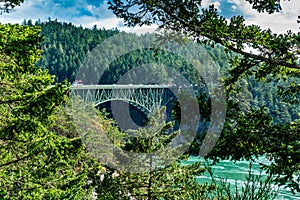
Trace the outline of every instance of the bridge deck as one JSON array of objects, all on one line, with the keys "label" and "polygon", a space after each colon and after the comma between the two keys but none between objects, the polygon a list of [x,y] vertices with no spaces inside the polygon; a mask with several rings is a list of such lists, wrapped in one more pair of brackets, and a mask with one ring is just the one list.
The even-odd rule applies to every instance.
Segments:
[{"label": "bridge deck", "polygon": [[146,85],[140,84],[136,85],[130,84],[124,85],[118,84],[114,84],[112,85],[72,85],[71,88],[73,90],[93,89],[133,89],[144,88],[148,89],[153,88],[170,88],[175,87],[177,86],[171,85]]}]

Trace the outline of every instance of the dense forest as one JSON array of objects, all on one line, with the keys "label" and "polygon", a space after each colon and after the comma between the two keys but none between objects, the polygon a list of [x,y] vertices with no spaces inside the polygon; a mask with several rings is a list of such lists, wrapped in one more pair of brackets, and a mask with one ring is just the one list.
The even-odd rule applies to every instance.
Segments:
[{"label": "dense forest", "polygon": [[[300,122],[298,118],[299,92],[299,33],[274,34],[255,25],[247,25],[245,17],[238,15],[227,20],[213,5],[206,7],[199,1],[161,0],[157,1],[129,0],[110,0],[107,7],[128,26],[155,25],[166,31],[157,41],[153,34],[140,35],[96,28],[89,29],[57,21],[38,22],[24,21],[23,25],[15,24],[0,24],[0,199],[199,199],[208,200],[251,199],[260,200],[275,199],[278,187],[286,187],[292,200],[300,194],[300,127]],[[165,120],[166,107],[159,108],[150,115],[145,127],[126,131],[120,130],[113,119],[108,118],[91,104],[70,97],[70,84],[79,77],[86,84],[112,84],[116,83],[143,84],[186,84],[185,80],[195,88],[196,96],[179,93],[179,97],[186,100],[182,104],[175,102],[172,121]],[[239,188],[237,180],[235,186],[215,176],[212,167],[222,160],[228,162],[245,161],[249,164],[249,172],[243,185]],[[273,13],[281,11],[281,1],[255,0],[244,0],[252,5],[252,9],[261,12]],[[0,5],[0,15],[5,12],[9,13],[25,0],[4,0]],[[267,173],[259,174],[251,170],[252,162],[257,162],[261,157],[265,160],[256,164]],[[205,127],[201,134],[194,135],[194,127]],[[208,182],[201,180],[206,170],[211,176]],[[177,45],[167,38],[172,38],[183,45]],[[188,57],[197,57],[196,62],[191,62]],[[250,47],[260,53],[248,52]],[[180,129],[174,129],[180,119]],[[192,155],[198,156],[190,163]],[[200,157],[204,159],[208,165],[204,165]],[[214,70],[221,73],[215,75]],[[196,108],[197,104],[201,113]]]},{"label": "dense forest", "polygon": [[[120,33],[117,29],[112,30],[100,29],[95,26],[91,29],[81,27],[77,27],[73,24],[50,19],[46,22],[36,22],[35,25],[41,26],[42,30],[41,34],[43,37],[42,48],[43,50],[42,57],[36,64],[44,69],[48,69],[50,74],[55,76],[55,82],[61,82],[67,79],[71,84],[76,78],[77,72],[91,52],[103,41],[113,35]],[[149,49],[145,50],[140,49],[121,56],[112,63],[108,63],[107,59],[100,52],[93,61],[88,64],[95,67],[88,70],[95,74],[99,74],[99,69],[94,66],[106,65],[102,76],[99,75],[99,84],[114,84],[118,82],[123,75],[138,66],[144,65],[143,69],[137,70],[127,74],[125,82],[128,83],[170,83],[169,77],[173,76],[165,71],[163,72],[159,65],[168,66],[180,72],[189,82],[201,85],[201,76],[190,63],[174,54],[168,52]],[[253,76],[241,81],[237,84],[242,93],[239,97],[241,105],[245,107],[257,107],[266,106],[273,118],[273,123],[282,123],[295,120],[299,118],[298,114],[300,109],[297,105],[289,104],[278,98],[276,87],[281,84],[279,82],[267,80],[263,84],[256,81]],[[214,68],[218,69],[225,76],[228,72],[230,60],[237,54],[225,52],[223,47],[217,45],[213,47],[205,45],[203,45],[204,57],[206,52],[214,62]],[[150,44],[157,42],[157,38],[152,34],[143,35],[143,42]],[[34,24],[29,20],[22,23],[31,26]],[[192,49],[184,49],[192,54],[196,50]],[[151,69],[147,68],[147,63],[151,63]],[[125,41],[128,43],[136,43],[136,41]],[[115,52],[115,49],[109,49],[110,52]],[[146,76],[140,76],[145,74],[149,74]],[[138,47],[143,44],[137,44]],[[143,81],[142,79],[137,77],[143,77]],[[176,80],[171,81],[176,82]]]}]

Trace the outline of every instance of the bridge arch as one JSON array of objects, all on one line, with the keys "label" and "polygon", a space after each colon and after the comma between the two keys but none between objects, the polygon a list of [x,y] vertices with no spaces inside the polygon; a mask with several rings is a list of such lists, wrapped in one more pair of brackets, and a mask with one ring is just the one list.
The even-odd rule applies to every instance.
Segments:
[{"label": "bridge arch", "polygon": [[76,96],[80,96],[83,101],[88,102],[92,102],[94,105],[96,107],[106,102],[113,101],[123,101],[128,103],[136,107],[146,114],[151,113],[159,106],[165,106],[175,98],[174,91],[176,92],[176,87],[169,85],[143,85],[138,85],[81,85],[71,86],[71,95]]},{"label": "bridge arch", "polygon": [[115,99],[108,99],[100,102],[100,101],[95,103],[95,107],[97,107],[102,104],[109,102],[118,101],[122,101],[127,103],[133,106],[134,106],[139,109],[146,114],[150,113],[154,110],[153,109],[149,110],[150,109],[146,107],[138,102],[132,100],[117,98],[113,98]]}]

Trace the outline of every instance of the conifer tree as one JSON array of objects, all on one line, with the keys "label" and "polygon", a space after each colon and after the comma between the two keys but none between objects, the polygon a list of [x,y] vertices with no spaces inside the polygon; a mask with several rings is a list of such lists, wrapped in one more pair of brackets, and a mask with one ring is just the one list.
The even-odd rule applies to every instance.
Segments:
[{"label": "conifer tree", "polygon": [[89,197],[89,190],[86,182],[88,173],[87,168],[88,164],[82,161],[89,160],[79,138],[68,138],[66,134],[62,131],[58,135],[57,128],[59,125],[56,113],[58,109],[62,109],[62,105],[66,100],[66,94],[67,90],[66,83],[52,85],[54,79],[44,70],[35,66],[35,62],[40,58],[40,44],[42,39],[39,35],[41,31],[39,27],[32,27],[7,24],[9,25],[0,25],[0,136],[0,199],[62,199],[71,198],[80,199]]},{"label": "conifer tree", "polygon": [[[154,199],[206,199],[208,193],[216,188],[208,184],[198,184],[195,177],[203,174],[205,170],[200,162],[185,166],[179,161],[179,157],[177,148],[182,148],[182,146],[167,146],[180,131],[173,131],[169,132],[168,130],[172,129],[172,125],[163,121],[163,109],[151,116],[147,128],[140,128],[136,130],[131,130],[127,132],[120,145],[125,150],[131,154],[126,153],[126,155],[120,153],[120,156],[125,156],[119,162],[120,169],[111,169],[106,175],[98,179],[96,190],[99,199],[145,199],[149,200]],[[163,151],[159,152],[162,148]]]}]

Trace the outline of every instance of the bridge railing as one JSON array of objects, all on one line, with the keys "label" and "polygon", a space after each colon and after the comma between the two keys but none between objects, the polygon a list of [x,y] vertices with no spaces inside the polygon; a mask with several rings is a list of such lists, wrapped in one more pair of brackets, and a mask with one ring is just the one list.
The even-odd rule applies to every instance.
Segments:
[{"label": "bridge railing", "polygon": [[72,85],[71,87],[71,91],[72,89],[76,90],[91,89],[131,89],[148,88],[174,88],[179,86],[173,85],[155,85],[157,84],[152,85],[136,84],[135,85],[131,84],[114,84],[112,85]]}]

